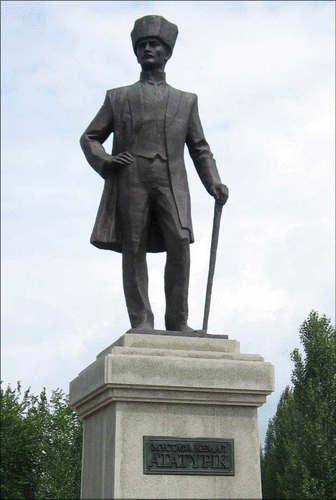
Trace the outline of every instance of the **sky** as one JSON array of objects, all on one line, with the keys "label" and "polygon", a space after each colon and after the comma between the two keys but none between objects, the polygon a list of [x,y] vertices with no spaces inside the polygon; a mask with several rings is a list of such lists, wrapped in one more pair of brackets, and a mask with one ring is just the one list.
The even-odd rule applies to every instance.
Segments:
[{"label": "sky", "polygon": [[[104,182],[87,163],[79,145],[79,138],[102,104],[107,90],[138,81],[140,69],[133,52],[129,35],[137,18],[155,13],[178,25],[179,34],[172,57],[166,66],[167,82],[176,88],[197,94],[202,124],[223,181],[229,188],[231,197],[223,209],[208,330],[239,341],[242,353],[259,354],[275,366],[275,391],[259,411],[260,434],[263,439],[269,418],[274,414],[280,394],[291,380],[291,351],[300,346],[299,327],[313,309],[335,321],[334,128],[335,120],[334,1],[161,1],[157,2],[117,1],[1,1],[2,122],[2,381],[14,387],[17,381],[37,395],[45,386],[49,392],[59,387],[68,393],[69,382],[94,360],[96,355],[130,329],[122,287],[120,254],[95,248],[89,242]],[[205,190],[186,151],[185,158],[191,193],[195,242],[191,247],[191,272],[189,302],[189,325],[201,329],[209,258],[214,201]],[[165,254],[148,255],[151,301],[157,329],[164,329],[163,271]],[[103,146],[110,152],[111,136]]]}]

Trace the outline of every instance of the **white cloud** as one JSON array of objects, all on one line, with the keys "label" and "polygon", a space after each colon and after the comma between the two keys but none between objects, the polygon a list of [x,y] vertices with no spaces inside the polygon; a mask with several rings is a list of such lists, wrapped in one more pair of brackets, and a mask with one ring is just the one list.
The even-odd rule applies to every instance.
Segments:
[{"label": "white cloud", "polygon": [[289,302],[286,290],[272,289],[268,283],[261,283],[256,274],[252,272],[246,272],[241,277],[240,283],[233,289],[226,288],[222,292],[220,300],[222,306],[228,316],[238,313],[247,323],[262,320],[267,320],[274,321],[276,313],[280,310],[284,310]]}]

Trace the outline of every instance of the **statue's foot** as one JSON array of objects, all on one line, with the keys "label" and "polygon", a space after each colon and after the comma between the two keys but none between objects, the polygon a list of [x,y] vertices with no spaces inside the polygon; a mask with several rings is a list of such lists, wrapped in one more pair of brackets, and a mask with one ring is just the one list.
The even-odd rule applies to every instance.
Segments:
[{"label": "statue's foot", "polygon": [[181,324],[177,324],[174,323],[166,325],[166,330],[172,332],[183,332],[180,334],[190,336],[202,337],[206,336],[206,332],[203,330],[191,328],[188,324],[185,323]]},{"label": "statue's foot", "polygon": [[154,325],[150,323],[145,322],[140,324],[135,327],[133,327],[126,333],[136,333],[148,331],[153,331],[154,329]]},{"label": "statue's foot", "polygon": [[[169,328],[170,331],[175,331],[190,332],[194,332],[195,330],[188,325],[187,324],[184,324],[180,325],[174,325],[174,327],[173,328]],[[168,328],[167,329],[168,331]]]}]

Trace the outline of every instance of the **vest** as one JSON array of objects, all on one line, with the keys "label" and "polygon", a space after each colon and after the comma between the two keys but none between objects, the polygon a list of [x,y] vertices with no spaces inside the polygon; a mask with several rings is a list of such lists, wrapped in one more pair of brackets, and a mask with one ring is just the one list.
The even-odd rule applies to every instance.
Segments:
[{"label": "vest", "polygon": [[158,155],[160,156],[162,160],[167,160],[167,156],[165,142],[165,118],[168,99],[168,86],[164,84],[157,87],[153,84],[143,83],[141,87],[142,121],[142,125],[133,141],[131,149],[131,153],[136,156],[140,156],[151,159]]}]

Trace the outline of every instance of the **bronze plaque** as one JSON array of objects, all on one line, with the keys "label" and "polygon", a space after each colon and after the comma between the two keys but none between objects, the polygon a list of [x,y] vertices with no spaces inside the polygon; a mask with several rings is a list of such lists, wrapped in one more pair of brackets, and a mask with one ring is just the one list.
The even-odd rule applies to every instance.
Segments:
[{"label": "bronze plaque", "polygon": [[189,438],[187,438],[144,436],[143,440],[144,462],[144,474],[162,474],[219,475],[234,475],[234,439]]}]

